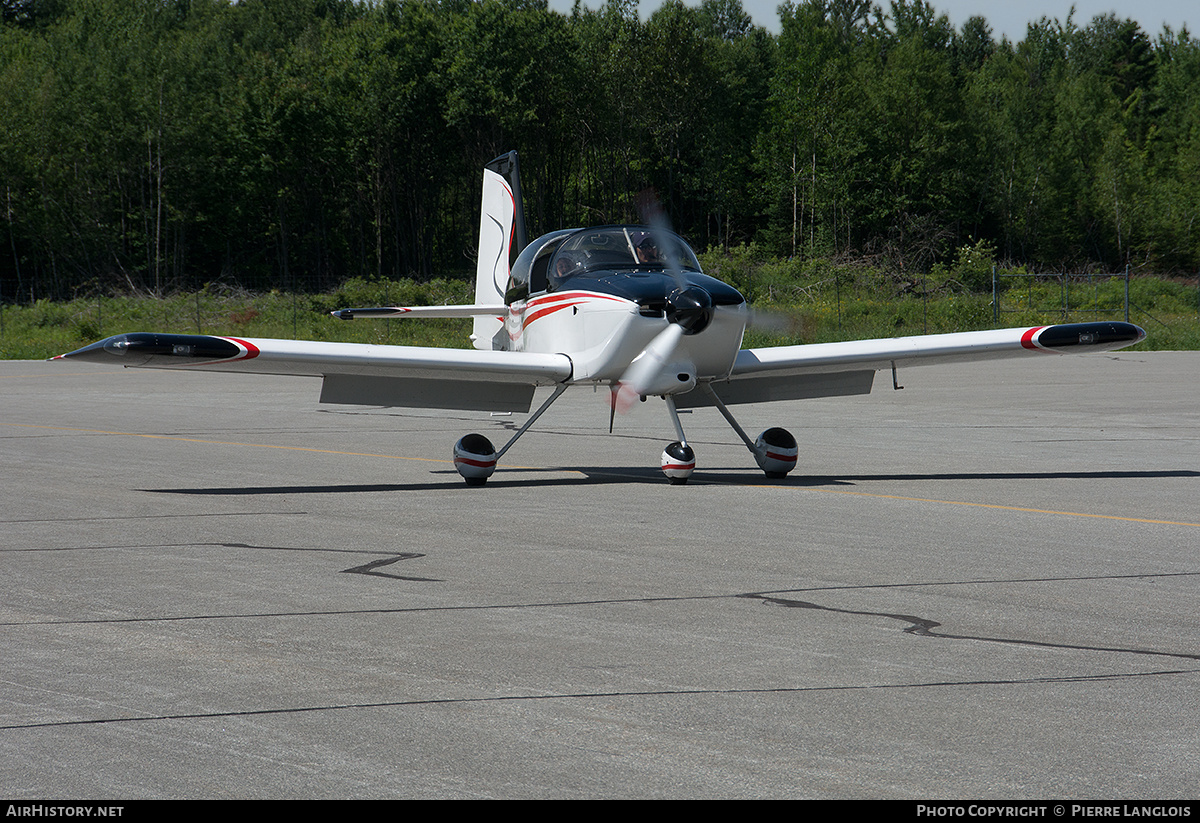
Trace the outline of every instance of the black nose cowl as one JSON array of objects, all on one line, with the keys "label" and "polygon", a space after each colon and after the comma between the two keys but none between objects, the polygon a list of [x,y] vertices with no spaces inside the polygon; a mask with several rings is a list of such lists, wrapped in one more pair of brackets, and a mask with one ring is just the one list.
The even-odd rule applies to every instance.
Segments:
[{"label": "black nose cowl", "polygon": [[687,335],[696,334],[708,326],[713,316],[713,300],[709,292],[696,285],[674,290],[668,297],[666,315],[669,322],[680,325]]}]

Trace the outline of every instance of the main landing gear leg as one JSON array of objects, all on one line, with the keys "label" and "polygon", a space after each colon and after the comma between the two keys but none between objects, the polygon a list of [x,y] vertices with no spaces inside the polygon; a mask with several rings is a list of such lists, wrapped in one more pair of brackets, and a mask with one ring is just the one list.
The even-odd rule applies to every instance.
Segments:
[{"label": "main landing gear leg", "polygon": [[517,431],[503,447],[497,452],[488,438],[476,433],[466,435],[457,441],[453,451],[455,468],[469,486],[482,486],[494,472],[497,462],[509,449],[560,396],[568,388],[567,384],[558,384],[551,395]]},{"label": "main landing gear leg", "polygon": [[671,484],[676,485],[686,484],[695,467],[695,456],[693,450],[688,446],[676,408],[673,396],[667,394],[664,398],[667,404],[667,408],[679,440],[668,445],[664,450],[661,457],[661,468]]},{"label": "main landing gear leg", "polygon": [[794,437],[786,430],[778,427],[770,428],[761,433],[756,441],[751,441],[747,434],[738,423],[715,392],[710,384],[705,383],[701,386],[713,401],[718,410],[739,436],[753,455],[758,465],[768,478],[782,479],[797,465],[798,447]]}]

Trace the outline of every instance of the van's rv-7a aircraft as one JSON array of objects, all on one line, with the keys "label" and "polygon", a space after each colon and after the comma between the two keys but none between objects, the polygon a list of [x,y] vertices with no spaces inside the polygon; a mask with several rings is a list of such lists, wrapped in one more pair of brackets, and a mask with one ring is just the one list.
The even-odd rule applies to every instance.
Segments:
[{"label": "van's rv-7a aircraft", "polygon": [[453,446],[454,465],[469,485],[483,485],[512,444],[571,386],[607,387],[614,409],[651,396],[662,397],[678,440],[666,446],[660,462],[671,483],[685,483],[696,461],[676,410],[711,405],[728,421],[768,477],[782,478],[797,465],[797,440],[783,428],[769,428],[752,440],[727,408],[735,404],[870,393],[875,371],[915,365],[1114,350],[1142,341],[1144,330],[1124,322],[1098,322],[741,350],[750,309],[737,289],[702,273],[694,252],[654,214],[645,225],[617,225],[556,231],[527,242],[516,153],[510,152],[485,166],[474,305],[347,309],[332,313],[341,319],[451,317],[474,317],[473,350],[151,333],[120,334],[58,357],[142,367],[322,377],[321,403],[328,403],[528,413],[537,387],[552,386],[554,391],[498,452],[482,434],[466,434]]}]

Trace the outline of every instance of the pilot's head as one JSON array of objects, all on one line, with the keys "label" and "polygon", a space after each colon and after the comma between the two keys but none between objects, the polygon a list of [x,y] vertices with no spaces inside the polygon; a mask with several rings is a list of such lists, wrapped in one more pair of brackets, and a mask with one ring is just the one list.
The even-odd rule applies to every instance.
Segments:
[{"label": "pilot's head", "polygon": [[576,267],[575,261],[568,255],[560,255],[555,263],[555,275],[560,278],[565,277],[572,273]]},{"label": "pilot's head", "polygon": [[659,251],[652,237],[647,236],[640,242],[636,248],[638,261],[644,263],[652,263],[659,262]]}]

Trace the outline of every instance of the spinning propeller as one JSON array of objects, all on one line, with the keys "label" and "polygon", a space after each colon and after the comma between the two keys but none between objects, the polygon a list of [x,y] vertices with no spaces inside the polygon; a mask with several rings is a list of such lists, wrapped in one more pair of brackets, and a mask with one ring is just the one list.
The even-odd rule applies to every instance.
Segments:
[{"label": "spinning propeller", "polygon": [[668,326],[654,338],[631,363],[612,390],[612,408],[626,413],[638,399],[651,395],[665,395],[689,391],[695,386],[695,366],[676,357],[682,337],[702,332],[711,322],[714,310],[712,296],[705,289],[689,283],[680,266],[677,245],[666,217],[653,191],[647,188],[638,196],[637,205],[643,223],[650,228],[650,236],[639,248],[639,256],[646,254],[646,262],[661,262],[674,281],[676,287],[667,297],[665,311]]}]

